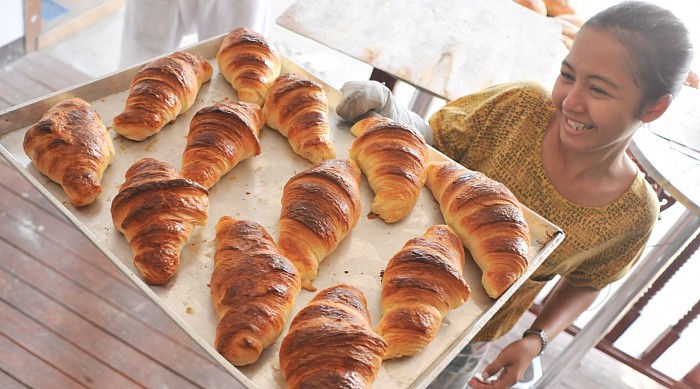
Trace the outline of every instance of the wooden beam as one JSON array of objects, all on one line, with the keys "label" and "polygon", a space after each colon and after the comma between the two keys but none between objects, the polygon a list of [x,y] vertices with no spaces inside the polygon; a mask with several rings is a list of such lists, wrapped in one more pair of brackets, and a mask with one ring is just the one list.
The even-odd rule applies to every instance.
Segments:
[{"label": "wooden beam", "polygon": [[108,0],[99,5],[95,6],[80,14],[69,18],[42,32],[38,37],[37,49],[42,49],[58,43],[64,40],[71,35],[91,25],[97,21],[121,9],[125,5],[125,0]]},{"label": "wooden beam", "polygon": [[24,44],[25,52],[30,53],[37,50],[38,39],[41,29],[41,4],[40,0],[24,0],[24,21],[25,27]]}]

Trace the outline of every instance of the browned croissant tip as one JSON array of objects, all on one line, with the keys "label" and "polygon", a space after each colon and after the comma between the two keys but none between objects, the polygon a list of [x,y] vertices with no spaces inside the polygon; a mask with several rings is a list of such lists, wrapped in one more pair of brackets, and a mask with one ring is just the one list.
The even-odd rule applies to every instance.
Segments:
[{"label": "browned croissant tip", "polygon": [[254,363],[259,359],[258,357],[262,352],[263,346],[256,337],[245,335],[232,336],[232,334],[226,337],[217,337],[215,343],[215,348],[221,355],[235,366],[245,366]]},{"label": "browned croissant tip", "polygon": [[280,74],[275,81],[274,87],[272,91],[276,95],[284,95],[300,88],[311,88],[317,90],[323,90],[322,85],[300,74],[291,72]]},{"label": "browned croissant tip", "polygon": [[425,138],[419,131],[412,127],[389,118],[385,117],[367,117],[355,123],[350,129],[351,133],[357,137],[361,137],[367,133],[367,137],[373,133],[385,131],[386,130],[399,132],[405,132],[410,134],[418,140],[425,143]]}]

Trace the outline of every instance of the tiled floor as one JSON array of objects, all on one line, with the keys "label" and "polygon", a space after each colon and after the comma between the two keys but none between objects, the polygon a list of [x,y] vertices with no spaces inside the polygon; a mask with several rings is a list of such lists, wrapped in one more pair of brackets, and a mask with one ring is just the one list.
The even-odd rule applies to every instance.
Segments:
[{"label": "tiled floor", "polygon": [[[82,72],[93,77],[99,77],[118,70],[119,55],[123,17],[123,9],[102,19],[97,23],[87,27],[60,43],[45,49],[47,53],[69,63]],[[372,70],[369,66],[273,24],[270,28],[269,36],[277,45],[282,53],[293,61],[308,69],[335,88],[340,88],[345,81],[355,79],[367,79]],[[653,388],[662,387],[650,379],[596,350],[591,350],[562,384],[562,388],[583,388],[600,387],[623,388]],[[562,335],[553,341],[549,352],[543,356],[544,369],[568,343],[571,338],[567,335]],[[492,356],[502,347],[519,334],[534,319],[529,313],[521,321],[516,329],[497,344],[491,352]],[[657,234],[662,235],[664,226],[670,225],[681,209],[676,206],[666,213]],[[273,0],[273,19],[291,4],[293,0]],[[412,88],[401,84],[397,92],[401,101],[409,101]],[[592,309],[578,321],[582,324],[596,311]],[[694,270],[690,269],[688,273],[698,274],[699,269],[695,266]],[[664,316],[663,310],[650,316]],[[191,43],[196,37],[188,37]],[[627,346],[634,349],[634,343]],[[668,365],[675,365],[671,360]]]}]

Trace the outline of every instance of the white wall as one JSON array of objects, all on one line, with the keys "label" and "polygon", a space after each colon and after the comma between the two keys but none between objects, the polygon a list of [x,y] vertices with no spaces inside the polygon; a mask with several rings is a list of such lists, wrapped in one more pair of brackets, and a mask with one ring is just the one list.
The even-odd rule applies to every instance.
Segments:
[{"label": "white wall", "polygon": [[4,46],[24,36],[24,25],[23,2],[22,0],[1,0],[0,3],[0,27],[0,47]]}]

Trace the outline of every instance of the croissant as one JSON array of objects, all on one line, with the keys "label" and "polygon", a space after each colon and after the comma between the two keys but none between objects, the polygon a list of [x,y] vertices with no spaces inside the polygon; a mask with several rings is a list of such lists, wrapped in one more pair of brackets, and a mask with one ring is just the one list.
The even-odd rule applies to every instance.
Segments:
[{"label": "croissant", "polygon": [[357,137],[350,146],[350,156],[357,164],[368,179],[369,183],[375,194],[372,204],[372,212],[380,217],[387,223],[394,223],[406,217],[414,207],[425,181],[429,150],[423,136],[416,130],[387,118],[370,117],[357,122],[350,128],[351,132]]},{"label": "croissant", "polygon": [[571,4],[570,0],[544,0],[547,11],[547,16],[557,16],[563,14],[572,14],[576,13],[574,9]]},{"label": "croissant", "polygon": [[254,222],[237,220],[224,216],[216,224],[216,251],[214,257],[214,267],[211,277],[211,295],[213,304],[219,320],[216,332],[215,343],[216,350],[234,365],[240,366],[251,364],[257,361],[263,350],[277,339],[282,332],[300,288],[300,280],[297,270],[291,262],[279,253],[276,244],[262,226]]},{"label": "croissant", "polygon": [[384,359],[388,359],[415,355],[427,346],[435,337],[445,314],[450,310],[460,306],[471,296],[471,290],[462,275],[465,255],[461,241],[448,225],[437,225],[429,228],[423,236],[411,239],[390,260],[383,274],[381,302],[382,317],[377,327],[377,331],[389,345]]},{"label": "croissant", "polygon": [[202,84],[210,80],[213,70],[208,61],[200,55],[191,53],[179,51],[155,60],[138,72],[131,81],[129,93],[123,112],[115,117],[113,121],[113,127],[116,132],[131,140],[140,141],[159,132],[168,123],[175,120],[177,116],[189,109],[193,104]]},{"label": "croissant", "polygon": [[276,48],[260,34],[250,29],[244,28],[237,28],[228,33],[225,37],[216,55],[217,64],[223,76],[232,86],[237,93],[239,100],[256,104],[262,107],[267,98],[268,90],[281,71],[281,60]]},{"label": "croissant", "polygon": [[172,165],[150,158],[143,158],[132,165],[125,174],[125,180],[111,204],[111,213],[114,225],[119,232],[123,233],[130,245],[134,254],[134,263],[146,282],[153,285],[163,284],[173,276],[179,265],[180,252],[196,225],[206,225],[209,203],[207,190],[196,182],[181,177],[178,171]]},{"label": "croissant", "polygon": [[530,233],[519,202],[507,187],[479,172],[470,170],[453,161],[447,162],[431,162],[428,167],[426,185],[432,192],[439,204],[445,221],[457,234],[470,253],[482,272],[482,283],[488,295],[496,299],[524,273],[529,263],[528,251],[530,244]]},{"label": "croissant", "polygon": [[60,102],[43,114],[39,122],[30,127],[25,134],[23,144],[24,151],[38,170],[55,182],[61,185],[71,203],[77,207],[91,204],[102,191],[101,181],[105,170],[114,159],[115,151],[112,140],[96,110],[87,102],[78,97]]},{"label": "croissant", "polygon": [[218,104],[200,109],[191,120],[187,141],[182,160],[182,176],[197,182],[208,189],[215,185],[221,178],[225,174],[231,170],[241,161],[251,156],[261,154],[261,148],[258,136],[264,123],[264,119],[261,108],[253,103],[240,102],[231,102]]},{"label": "croissant", "polygon": [[329,110],[327,97],[326,93],[321,85],[298,74],[292,73],[286,73],[279,76],[270,88],[267,101],[263,108],[267,126],[278,131],[287,138],[294,152],[313,163],[335,158],[335,149],[330,134]]},{"label": "croissant", "polygon": [[282,342],[279,353],[280,365],[287,389],[370,388],[376,377],[387,347],[386,342],[372,330],[370,318],[365,297],[359,289],[346,285],[338,285],[319,292],[293,319],[288,332]]},{"label": "croissant", "polygon": [[313,165],[308,169],[295,175],[285,184],[281,201],[282,208],[279,220],[279,234],[278,245],[282,254],[292,260],[299,271],[302,281],[302,287],[308,290],[315,291],[312,282],[317,276],[319,263],[337,247],[337,246],[354,227],[359,219],[361,210],[360,185],[360,169],[350,160],[327,160]]}]

